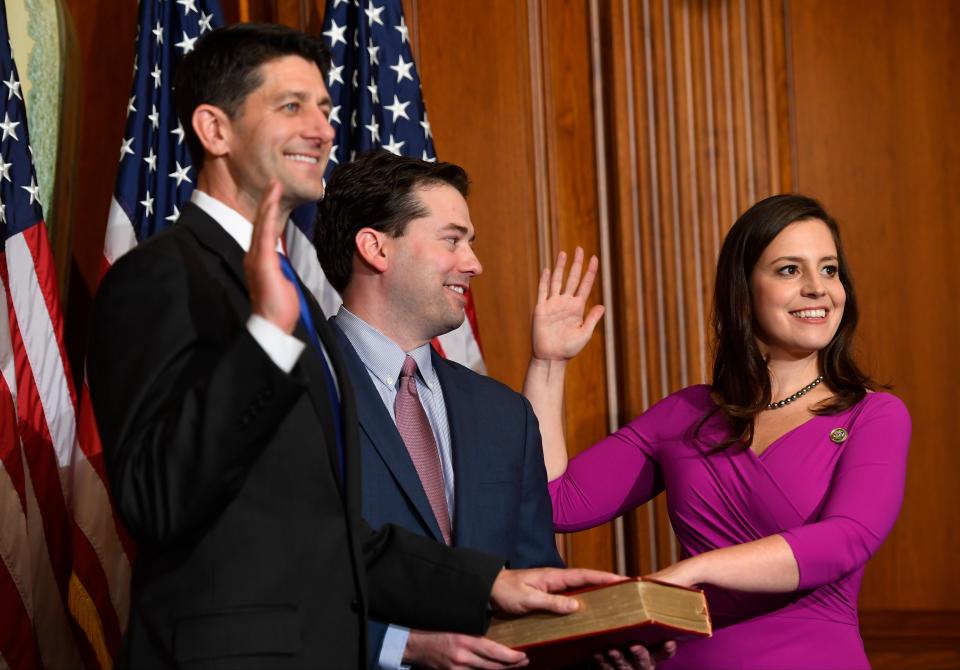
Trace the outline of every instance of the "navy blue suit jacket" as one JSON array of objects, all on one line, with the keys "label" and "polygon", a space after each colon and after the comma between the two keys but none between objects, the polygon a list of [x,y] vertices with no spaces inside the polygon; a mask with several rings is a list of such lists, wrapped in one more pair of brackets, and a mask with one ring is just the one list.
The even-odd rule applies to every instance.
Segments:
[{"label": "navy blue suit jacket", "polygon": [[[432,352],[432,361],[442,388],[449,421],[455,484],[455,502],[452,545],[469,547],[507,558],[510,567],[563,566],[554,541],[552,515],[538,423],[527,399],[502,384]],[[442,542],[442,535],[409,454],[367,370],[344,333],[334,325],[356,394],[360,428],[362,516],[375,528],[391,523]],[[368,636],[371,663],[376,664],[386,625],[371,620]]]}]

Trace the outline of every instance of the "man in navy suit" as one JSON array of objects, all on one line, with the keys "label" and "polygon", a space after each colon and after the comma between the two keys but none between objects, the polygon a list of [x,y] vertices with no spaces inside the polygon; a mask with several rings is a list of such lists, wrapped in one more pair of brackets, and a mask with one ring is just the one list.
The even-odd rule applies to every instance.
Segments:
[{"label": "man in navy suit", "polygon": [[[362,513],[373,527],[393,523],[440,542],[486,551],[507,558],[511,567],[558,566],[562,564],[554,543],[551,511],[537,420],[525,398],[499,383],[439,356],[430,346],[430,339],[459,327],[464,319],[465,289],[482,268],[472,249],[474,231],[466,202],[468,177],[459,165],[432,163],[380,152],[365,155],[336,169],[321,207],[316,246],[327,277],[343,296],[344,304],[334,319],[357,396],[362,462]],[[465,666],[502,667],[521,660],[515,652],[484,638],[406,629],[373,621],[370,625],[370,657],[376,667],[393,668],[405,663],[431,667]],[[396,403],[404,388],[403,367],[407,360],[429,428],[426,437],[434,470],[425,472],[404,434],[404,410]]]}]

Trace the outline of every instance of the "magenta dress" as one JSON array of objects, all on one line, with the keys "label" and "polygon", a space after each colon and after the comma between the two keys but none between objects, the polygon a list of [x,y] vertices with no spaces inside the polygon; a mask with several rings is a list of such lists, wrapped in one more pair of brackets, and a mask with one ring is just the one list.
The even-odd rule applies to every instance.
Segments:
[{"label": "magenta dress", "polygon": [[[857,599],[865,564],[891,529],[902,503],[911,418],[902,402],[890,393],[868,393],[864,400],[840,414],[814,417],[775,441],[759,456],[737,445],[718,451],[709,448],[730,434],[724,418],[717,412],[701,429],[699,442],[692,433],[698,422],[713,406],[707,386],[693,386],[671,395],[571,461],[565,474],[550,483],[556,530],[568,532],[597,526],[642,504],[666,488],[671,522],[685,557],[779,533],[789,544],[799,565],[799,590],[786,594],[751,594],[705,586],[715,630],[713,637],[681,642],[675,658],[658,664],[658,670],[752,669],[756,670],[869,669],[858,627]],[[831,432],[840,427],[848,433],[844,441],[831,440]]]}]

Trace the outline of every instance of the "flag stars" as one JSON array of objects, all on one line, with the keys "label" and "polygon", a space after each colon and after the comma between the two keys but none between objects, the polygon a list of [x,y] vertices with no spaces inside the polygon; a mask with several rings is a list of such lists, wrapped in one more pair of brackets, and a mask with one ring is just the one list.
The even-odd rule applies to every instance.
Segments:
[{"label": "flag stars", "polygon": [[400,23],[399,25],[393,27],[401,34],[401,44],[407,43],[409,40],[409,31],[405,23],[404,17],[401,16]]},{"label": "flag stars", "polygon": [[182,50],[184,55],[190,52],[194,49],[194,43],[197,41],[198,37],[190,38],[186,31],[182,31],[183,39],[179,42],[174,45]]},{"label": "flag stars", "polygon": [[36,183],[36,179],[35,176],[31,176],[31,182],[29,186],[21,186],[21,188],[26,191],[30,194],[30,199],[29,204],[32,205],[39,200],[39,187]]},{"label": "flag stars", "polygon": [[199,26],[201,35],[208,31],[212,29],[211,23],[213,18],[213,13],[207,14],[200,12]]},{"label": "flag stars", "polygon": [[336,154],[338,149],[338,145],[333,145],[329,158],[333,163],[340,164]]},{"label": "flag stars", "polygon": [[379,65],[379,54],[380,47],[373,44],[372,39],[368,39],[368,44],[367,48],[369,60],[371,65]]},{"label": "flag stars", "polygon": [[158,19],[155,28],[151,32],[155,37],[158,46],[163,45],[163,29],[159,20]]},{"label": "flag stars", "polygon": [[134,137],[123,139],[122,144],[120,151],[120,156],[119,160],[122,162],[126,154],[133,155],[134,153],[132,146],[134,141]]},{"label": "flag stars", "polygon": [[413,66],[413,62],[405,62],[401,53],[398,57],[398,61],[396,65],[392,65],[388,67],[397,72],[397,81],[398,85],[404,78],[410,79],[413,82],[413,78],[410,71]]},{"label": "flag stars", "polygon": [[431,125],[428,119],[426,111],[424,111],[424,116],[423,120],[419,122],[424,131],[426,140],[432,137],[432,132]]},{"label": "flag stars", "polygon": [[345,46],[347,43],[345,37],[344,37],[347,25],[339,26],[335,20],[331,19],[331,26],[328,30],[323,32],[322,34],[328,37],[330,41],[330,49],[332,50],[338,42],[342,42]]},{"label": "flag stars", "polygon": [[183,141],[185,136],[185,132],[182,127],[181,123],[178,121],[176,129],[170,131],[170,134],[177,136],[177,144],[180,145]]},{"label": "flag stars", "polygon": [[0,157],[0,182],[5,181],[3,180],[10,181],[12,184],[12,179],[10,175],[10,170],[12,163],[5,163],[1,155]]},{"label": "flag stars", "polygon": [[384,25],[381,16],[385,8],[382,6],[378,8],[371,1],[368,6],[364,11],[368,19],[368,25],[372,27],[373,24],[376,23],[382,26]]},{"label": "flag stars", "polygon": [[3,82],[8,89],[8,101],[10,100],[15,96],[22,101],[20,90],[21,84],[15,77],[15,73],[11,70],[9,79]]},{"label": "flag stars", "polygon": [[160,68],[159,64],[155,64],[154,68],[150,73],[154,80],[154,84],[155,88],[161,88],[161,82],[162,72]]},{"label": "flag stars", "polygon": [[422,160],[428,162],[436,162],[436,158],[434,155],[433,157],[429,156],[425,148],[422,152]]},{"label": "flag stars", "polygon": [[329,73],[328,80],[328,86],[332,86],[333,84],[337,82],[344,85],[344,81],[342,77],[342,72],[345,66],[341,65],[339,66],[332,66]]},{"label": "flag stars", "polygon": [[189,15],[191,11],[199,13],[195,5],[195,0],[177,0],[177,4],[178,4],[184,7],[184,15],[185,17]]},{"label": "flag stars", "polygon": [[157,157],[152,147],[151,146],[149,153],[143,160],[148,166],[149,172],[155,172],[156,170]]},{"label": "flag stars", "polygon": [[339,125],[341,122],[339,117],[340,105],[334,105],[331,109],[328,120],[331,124],[336,123]]},{"label": "flag stars", "polygon": [[152,216],[153,210],[154,199],[148,190],[146,193],[146,198],[139,203],[144,207],[145,212],[145,216]]},{"label": "flag stars", "polygon": [[370,85],[367,86],[368,91],[371,93],[372,101],[373,105],[379,104],[378,87],[375,82],[371,81]]},{"label": "flag stars", "polygon": [[405,141],[396,141],[392,132],[389,137],[389,143],[385,144],[383,148],[392,153],[396,155],[400,155],[400,151],[405,143]]},{"label": "flag stars", "polygon": [[189,184],[193,181],[189,178],[188,173],[190,166],[189,165],[183,166],[180,165],[179,161],[176,161],[176,170],[167,176],[177,181],[176,186],[179,187],[183,181],[187,181]]},{"label": "flag stars", "polygon": [[5,205],[1,202],[0,203],[0,223],[6,223]]},{"label": "flag stars", "polygon": [[7,138],[12,136],[15,141],[19,141],[16,132],[16,127],[20,125],[20,122],[11,121],[7,112],[4,112],[4,121],[0,125],[0,130],[2,130],[2,138],[0,138],[0,142],[5,141]]},{"label": "flag stars", "polygon": [[165,218],[166,222],[175,223],[180,215],[179,209],[174,205],[172,213]]},{"label": "flag stars", "polygon": [[377,122],[375,117],[372,117],[370,124],[366,124],[364,127],[370,132],[371,138],[371,142],[378,143],[380,142],[379,125]]},{"label": "flag stars", "polygon": [[393,115],[393,123],[396,124],[398,118],[410,119],[405,109],[412,103],[408,102],[400,102],[397,95],[394,95],[393,105],[384,106],[384,109],[389,110]]},{"label": "flag stars", "polygon": [[152,110],[148,117],[154,130],[159,127],[159,113],[155,105],[152,105]]},{"label": "flag stars", "polygon": [[132,95],[129,100],[127,107],[127,117],[132,113],[136,113],[135,103],[136,95]]}]

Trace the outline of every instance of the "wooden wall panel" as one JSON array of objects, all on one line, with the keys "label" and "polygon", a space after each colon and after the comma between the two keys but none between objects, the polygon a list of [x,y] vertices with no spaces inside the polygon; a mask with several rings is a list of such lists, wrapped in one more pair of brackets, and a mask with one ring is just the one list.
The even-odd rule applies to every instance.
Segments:
[{"label": "wooden wall panel", "polygon": [[[462,164],[471,175],[470,211],[477,230],[476,251],[486,270],[473,285],[489,374],[519,390],[530,354],[529,327],[539,271],[558,251],[579,245],[596,254],[600,244],[590,62],[589,4],[581,0],[465,3],[453,7],[443,0],[413,0],[405,5],[414,40],[417,62],[439,158]],[[567,398],[567,425],[570,443],[585,447],[606,434],[608,426],[603,340],[597,337],[570,368]],[[614,532],[609,526],[570,537],[562,546],[570,564],[610,569],[616,566]]]},{"label": "wooden wall panel", "polygon": [[[621,424],[669,393],[689,384],[707,382],[710,376],[710,307],[716,258],[722,236],[740,212],[757,199],[788,187],[790,174],[781,157],[790,155],[789,125],[779,120],[788,96],[784,73],[783,16],[778,3],[644,0],[612,2],[604,16],[611,39],[605,52],[604,75],[607,79],[609,172],[611,188],[611,225],[614,252],[609,260],[619,287],[613,307],[616,315]],[[628,571],[644,573],[678,560],[662,497],[628,517]]]},{"label": "wooden wall panel", "polygon": [[789,4],[796,105],[797,175],[799,189],[820,198],[840,221],[857,284],[862,317],[860,340],[863,360],[879,380],[889,382],[908,406],[914,423],[904,506],[897,527],[868,567],[860,603],[865,610],[960,610],[960,576],[954,566],[960,543],[956,512],[960,507],[960,452],[955,448],[960,422],[954,399],[960,364],[957,343],[960,339],[960,280],[953,268],[960,243],[957,227],[960,216],[960,146],[955,137],[960,118],[956,92],[960,90],[960,54],[955,41],[960,28],[960,12],[955,1],[931,0],[923,3],[807,0]]}]

